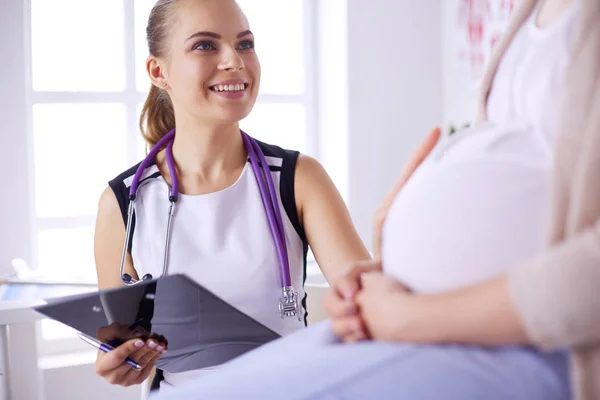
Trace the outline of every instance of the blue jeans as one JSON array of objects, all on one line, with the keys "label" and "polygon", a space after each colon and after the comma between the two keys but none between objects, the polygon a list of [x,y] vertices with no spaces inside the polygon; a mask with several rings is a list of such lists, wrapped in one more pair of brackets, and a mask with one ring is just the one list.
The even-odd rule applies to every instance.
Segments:
[{"label": "blue jeans", "polygon": [[153,396],[151,400],[198,399],[279,399],[283,400],[328,399],[401,399],[415,400],[436,399],[456,400],[473,399],[498,400],[568,400],[570,391],[567,354],[563,352],[543,354],[526,347],[503,347],[489,348],[453,345],[443,346],[372,342],[342,345],[332,333],[327,321],[263,346],[223,365],[220,369],[202,378]]}]

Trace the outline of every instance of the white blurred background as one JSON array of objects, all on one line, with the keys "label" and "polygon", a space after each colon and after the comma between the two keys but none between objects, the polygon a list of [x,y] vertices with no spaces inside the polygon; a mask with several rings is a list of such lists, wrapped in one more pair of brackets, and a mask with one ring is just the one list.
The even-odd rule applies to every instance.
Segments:
[{"label": "white blurred background", "polygon": [[[370,248],[371,216],[396,177],[412,149],[431,128],[439,125],[446,131],[470,123],[474,113],[474,98],[481,73],[493,45],[502,32],[513,0],[237,0],[248,16],[263,69],[261,89],[256,107],[241,127],[259,139],[309,154],[322,162],[341,192],[363,240]],[[25,284],[0,284],[0,301],[24,301],[94,289],[96,280],[93,258],[93,229],[98,198],[108,181],[122,171],[140,161],[145,149],[137,127],[140,109],[150,85],[143,65],[146,57],[145,26],[153,0],[0,0],[0,88],[1,189],[0,204],[0,277]],[[140,388],[124,389],[111,387],[93,375],[93,353],[67,329],[45,320],[35,330],[41,394],[47,399],[81,398],[140,398]],[[311,279],[320,279],[314,262],[310,267]]]}]

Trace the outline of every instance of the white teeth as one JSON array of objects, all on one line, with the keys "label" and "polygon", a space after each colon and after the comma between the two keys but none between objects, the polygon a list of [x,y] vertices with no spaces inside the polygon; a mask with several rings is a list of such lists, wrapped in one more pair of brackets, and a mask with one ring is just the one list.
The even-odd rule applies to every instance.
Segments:
[{"label": "white teeth", "polygon": [[216,91],[221,91],[219,92],[226,91],[231,91],[229,92],[240,91],[245,90],[245,84],[237,84],[235,85],[232,84],[228,85],[216,85],[212,88]]}]

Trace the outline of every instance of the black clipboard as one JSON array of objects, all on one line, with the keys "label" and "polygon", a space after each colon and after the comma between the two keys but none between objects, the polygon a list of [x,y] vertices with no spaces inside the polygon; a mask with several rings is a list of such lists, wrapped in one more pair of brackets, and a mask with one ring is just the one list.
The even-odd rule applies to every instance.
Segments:
[{"label": "black clipboard", "polygon": [[273,340],[278,339],[280,335],[234,307],[185,275],[175,274],[152,280],[147,280],[132,286],[126,286],[56,299],[47,304],[35,307],[34,310],[45,316],[65,324],[86,335],[96,339],[98,329],[116,323],[129,327],[135,324],[149,332],[163,335],[168,341],[168,351],[158,359],[156,366],[168,372],[180,372],[219,365]]}]

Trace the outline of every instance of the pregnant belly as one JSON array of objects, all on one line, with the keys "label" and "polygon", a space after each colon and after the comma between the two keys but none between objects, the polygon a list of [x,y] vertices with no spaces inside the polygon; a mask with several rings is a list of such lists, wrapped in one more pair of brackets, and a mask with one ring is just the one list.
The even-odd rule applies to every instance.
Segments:
[{"label": "pregnant belly", "polygon": [[434,292],[457,288],[482,281],[498,275],[537,253],[542,248],[547,196],[547,169],[489,157],[448,164],[429,162],[420,168],[397,197],[389,212],[384,228],[383,259],[385,271],[418,292]]}]

